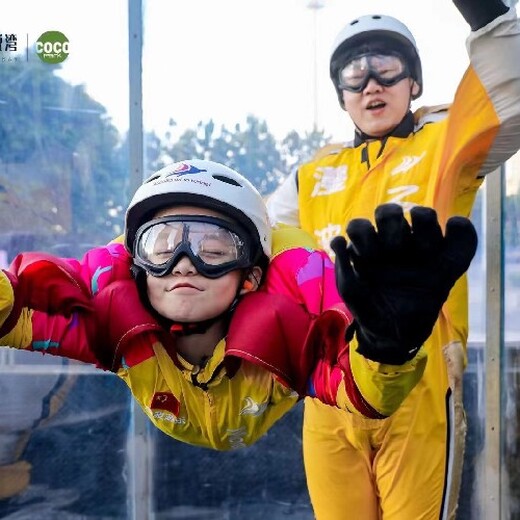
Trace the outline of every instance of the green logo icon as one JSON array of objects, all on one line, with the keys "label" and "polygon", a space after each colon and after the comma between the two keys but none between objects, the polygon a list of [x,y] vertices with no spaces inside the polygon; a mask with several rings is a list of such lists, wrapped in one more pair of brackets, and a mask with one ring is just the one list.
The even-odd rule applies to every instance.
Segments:
[{"label": "green logo icon", "polygon": [[69,56],[69,40],[64,34],[58,31],[47,31],[39,37],[36,43],[36,50],[37,54],[42,61],[46,63],[55,64],[63,62]]}]

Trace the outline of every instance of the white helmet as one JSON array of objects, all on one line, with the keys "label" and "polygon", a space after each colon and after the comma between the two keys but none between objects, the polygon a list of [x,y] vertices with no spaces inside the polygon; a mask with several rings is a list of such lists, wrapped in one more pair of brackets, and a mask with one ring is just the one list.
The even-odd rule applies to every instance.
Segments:
[{"label": "white helmet", "polygon": [[399,20],[391,16],[374,14],[362,16],[353,20],[343,28],[337,36],[332,47],[330,62],[330,75],[336,89],[341,104],[343,107],[342,93],[338,86],[340,70],[350,58],[361,52],[368,52],[373,47],[378,50],[392,50],[401,53],[406,60],[410,70],[411,76],[419,86],[418,93],[412,97],[417,98],[421,95],[423,87],[421,62],[416,42],[410,30]]},{"label": "white helmet", "polygon": [[126,212],[125,225],[125,246],[132,253],[136,233],[139,227],[151,218],[153,214],[162,208],[172,205],[192,205],[215,210],[232,218],[244,226],[250,232],[255,244],[269,257],[271,253],[271,227],[268,219],[266,207],[261,195],[249,181],[233,169],[213,161],[192,159],[171,164],[154,173],[137,190]]}]

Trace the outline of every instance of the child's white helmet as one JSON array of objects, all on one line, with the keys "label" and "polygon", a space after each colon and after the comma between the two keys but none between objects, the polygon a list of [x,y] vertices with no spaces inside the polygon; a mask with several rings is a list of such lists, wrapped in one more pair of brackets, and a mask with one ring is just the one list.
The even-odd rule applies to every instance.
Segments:
[{"label": "child's white helmet", "polygon": [[213,161],[192,159],[167,165],[149,177],[137,190],[126,212],[125,223],[125,247],[132,253],[136,233],[139,227],[148,220],[159,210],[170,205],[192,205],[215,210],[224,214],[239,222],[250,232],[255,244],[269,257],[271,253],[271,229],[264,200],[254,186],[244,177],[234,170],[222,164]]}]

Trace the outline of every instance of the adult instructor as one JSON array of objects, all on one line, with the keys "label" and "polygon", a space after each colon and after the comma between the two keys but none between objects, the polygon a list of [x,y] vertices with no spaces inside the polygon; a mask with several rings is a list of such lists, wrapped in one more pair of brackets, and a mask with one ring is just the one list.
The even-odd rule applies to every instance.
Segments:
[{"label": "adult instructor", "polygon": [[[371,218],[377,205],[394,201],[407,210],[416,205],[433,206],[444,223],[453,214],[469,216],[477,191],[486,176],[520,149],[520,26],[515,12],[499,0],[453,0],[472,30],[466,42],[471,63],[460,83],[451,106],[422,108],[412,113],[410,103],[421,95],[423,84],[420,56],[413,36],[403,22],[386,15],[366,15],[352,21],[338,34],[330,59],[330,73],[341,107],[348,113],[356,128],[353,142],[328,146],[287,178],[267,202],[272,222],[300,226],[314,235],[325,249],[333,236],[344,233],[344,223],[358,217]],[[367,419],[327,407],[307,397],[304,418],[304,460],[311,500],[317,520],[434,520],[455,517],[461,475],[466,427],[462,401],[462,376],[466,361],[467,323],[467,280],[457,283],[442,311],[448,319],[438,323],[427,343],[429,359],[423,379],[390,419]],[[400,360],[390,360],[386,369],[389,375]]]}]

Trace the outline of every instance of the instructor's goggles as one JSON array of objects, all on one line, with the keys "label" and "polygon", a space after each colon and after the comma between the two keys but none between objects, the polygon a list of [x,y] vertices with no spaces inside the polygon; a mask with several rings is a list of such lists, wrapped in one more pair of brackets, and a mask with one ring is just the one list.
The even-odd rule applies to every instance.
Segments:
[{"label": "instructor's goggles", "polygon": [[340,89],[356,93],[361,92],[367,85],[370,79],[373,78],[381,85],[387,87],[394,85],[403,79],[410,76],[410,72],[404,59],[399,54],[382,54],[370,53],[358,56],[347,62],[339,72],[338,85]]},{"label": "instructor's goggles", "polygon": [[184,255],[188,256],[193,265],[200,274],[209,278],[217,278],[233,270],[248,267],[252,264],[251,254],[251,244],[247,233],[238,225],[217,217],[194,215],[178,215],[158,218],[148,222],[139,228],[136,234],[134,249],[134,263],[155,277],[161,277],[171,273],[174,267]]}]

